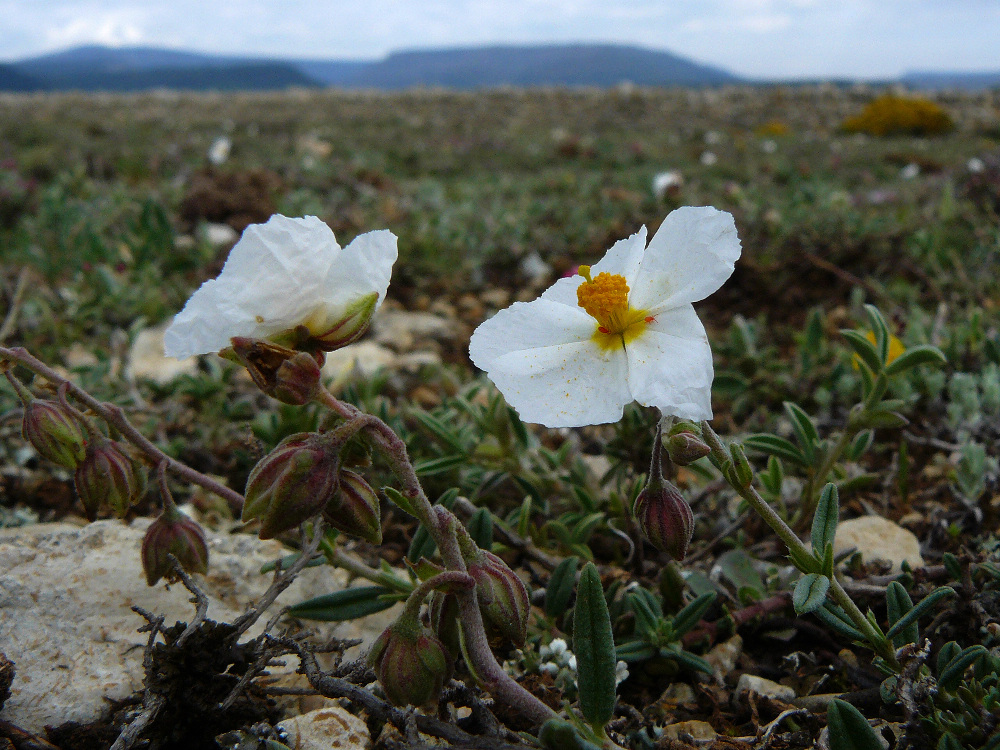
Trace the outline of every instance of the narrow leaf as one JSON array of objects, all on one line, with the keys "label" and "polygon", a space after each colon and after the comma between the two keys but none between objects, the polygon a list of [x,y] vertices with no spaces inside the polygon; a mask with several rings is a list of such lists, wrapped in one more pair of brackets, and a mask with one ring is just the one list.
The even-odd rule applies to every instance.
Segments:
[{"label": "narrow leaf", "polygon": [[859,630],[831,611],[831,604],[827,603],[813,611],[812,614],[822,621],[826,626],[846,637],[856,641],[862,641],[866,638]]},{"label": "narrow leaf", "polygon": [[711,664],[704,659],[685,650],[680,650],[669,654],[684,666],[693,671],[699,671],[708,674],[713,674],[713,668]]},{"label": "narrow leaf", "polygon": [[428,412],[423,410],[413,410],[411,413],[416,419],[429,433],[448,446],[450,450],[456,453],[465,453],[466,449],[459,436],[439,419]]},{"label": "narrow leaf", "polygon": [[567,609],[575,586],[575,577],[579,562],[579,557],[573,556],[562,560],[554,569],[550,577],[546,590],[544,604],[544,610],[547,616],[553,618],[561,617]]},{"label": "narrow leaf", "polygon": [[567,720],[559,718],[551,718],[539,730],[538,739],[545,750],[601,750],[600,746],[591,742],[580,735],[579,730]]},{"label": "narrow leaf", "polygon": [[587,722],[601,730],[612,719],[616,695],[615,667],[616,663],[615,650],[609,612],[597,568],[593,563],[588,563],[583,569],[580,579],[574,616],[573,650],[577,658],[577,672],[580,710]]},{"label": "narrow leaf", "polygon": [[886,634],[887,638],[892,639],[898,634],[909,628],[911,624],[916,623],[918,619],[933,608],[938,601],[947,596],[955,595],[955,591],[949,587],[940,587],[927,596],[911,609],[899,618],[889,629]]},{"label": "narrow leaf", "polygon": [[833,699],[829,705],[827,714],[830,746],[831,750],[885,750],[885,743],[872,728],[865,717],[853,705],[839,699]]},{"label": "narrow leaf", "polygon": [[341,621],[355,619],[384,610],[392,606],[399,599],[390,595],[394,593],[391,589],[379,586],[360,586],[310,599],[291,606],[287,612],[298,618],[325,621]]},{"label": "narrow leaf", "polygon": [[836,486],[832,483],[827,483],[822,490],[815,512],[811,529],[811,542],[813,549],[821,558],[825,552],[826,544],[834,541],[839,517],[839,493]]},{"label": "narrow leaf", "polygon": [[420,524],[414,533],[406,557],[412,562],[417,562],[422,557],[430,558],[433,554],[437,547],[436,543],[431,535],[423,524]]},{"label": "narrow leaf", "polygon": [[942,365],[947,361],[945,356],[938,348],[927,345],[918,345],[910,348],[886,366],[885,371],[888,376],[893,376],[904,372],[915,367],[926,364]]},{"label": "narrow leaf", "polygon": [[455,454],[421,461],[414,464],[414,470],[418,476],[430,476],[447,472],[465,463],[467,458],[461,454]]},{"label": "narrow leaf", "polygon": [[965,649],[950,661],[938,677],[938,685],[948,691],[953,691],[958,687],[966,669],[983,656],[990,652],[980,643]]},{"label": "narrow leaf", "polygon": [[412,503],[401,491],[389,486],[382,487],[383,494],[392,502],[408,514],[416,516],[416,512]]},{"label": "narrow leaf", "polygon": [[492,516],[488,509],[484,508],[479,508],[472,516],[467,525],[469,533],[473,540],[479,548],[488,551],[492,550],[493,540],[493,525]]},{"label": "narrow leaf", "polygon": [[884,365],[888,358],[889,347],[891,335],[886,322],[880,311],[874,305],[866,304],[865,309],[868,315],[876,341],[876,349],[879,356],[880,362]]},{"label": "narrow leaf", "polygon": [[790,441],[772,434],[763,433],[751,435],[744,439],[742,443],[744,448],[753,450],[787,460],[804,467],[810,464],[802,452]]},{"label": "narrow leaf", "polygon": [[813,573],[801,577],[793,590],[793,606],[797,614],[801,615],[817,610],[825,603],[830,584],[829,579],[823,575]]},{"label": "narrow leaf", "polygon": [[816,447],[819,441],[819,435],[811,419],[801,407],[787,400],[784,404],[785,410],[791,420],[794,431],[804,454],[811,461],[815,454]]},{"label": "narrow leaf", "polygon": [[[890,628],[896,624],[899,620],[913,609],[913,603],[905,588],[897,581],[892,581],[887,588],[886,595],[888,619]],[[909,626],[892,637],[893,644],[898,648],[910,643],[917,643],[919,636],[918,622],[914,621]]]},{"label": "narrow leaf", "polygon": [[843,328],[840,332],[844,337],[856,356],[868,369],[869,373],[877,373],[881,371],[882,367],[878,352],[875,346],[869,341],[865,335],[853,330]]},{"label": "narrow leaf", "polygon": [[679,638],[695,627],[707,610],[715,600],[717,595],[715,592],[706,592],[695,599],[678,612],[673,619],[673,629],[676,637]]}]

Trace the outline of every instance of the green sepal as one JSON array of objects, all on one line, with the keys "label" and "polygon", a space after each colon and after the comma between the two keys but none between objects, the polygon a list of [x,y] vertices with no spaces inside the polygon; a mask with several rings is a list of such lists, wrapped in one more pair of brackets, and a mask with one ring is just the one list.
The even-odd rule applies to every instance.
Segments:
[{"label": "green sepal", "polygon": [[601,732],[613,715],[616,696],[616,656],[610,617],[600,577],[596,567],[592,562],[584,566],[580,579],[574,615],[573,650],[577,658],[577,675],[580,711],[587,722]]},{"label": "green sepal", "polygon": [[386,486],[382,488],[382,493],[392,502],[405,512],[413,516],[417,515],[416,511],[411,501],[400,491],[390,486]]},{"label": "green sepal", "polygon": [[544,599],[544,612],[549,617],[556,618],[560,617],[566,612],[575,587],[575,578],[579,563],[579,557],[573,556],[564,559],[554,568],[550,576]]},{"label": "green sepal", "polygon": [[833,699],[829,705],[827,714],[830,746],[831,750],[884,750],[884,742],[872,728],[865,717],[851,704],[839,699]]},{"label": "green sepal", "polygon": [[793,592],[793,606],[797,614],[802,615],[816,610],[825,603],[830,584],[830,579],[821,574],[809,573],[798,580]]}]

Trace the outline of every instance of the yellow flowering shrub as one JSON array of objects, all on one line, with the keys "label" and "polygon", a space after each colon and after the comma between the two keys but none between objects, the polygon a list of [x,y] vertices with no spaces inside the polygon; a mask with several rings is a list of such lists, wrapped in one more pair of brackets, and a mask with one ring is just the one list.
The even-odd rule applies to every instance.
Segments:
[{"label": "yellow flowering shrub", "polygon": [[953,126],[952,118],[943,108],[928,99],[917,97],[903,97],[890,94],[885,94],[868,103],[861,113],[845,120],[841,127],[848,132],[859,132],[875,136],[898,135],[935,135],[950,131]]}]

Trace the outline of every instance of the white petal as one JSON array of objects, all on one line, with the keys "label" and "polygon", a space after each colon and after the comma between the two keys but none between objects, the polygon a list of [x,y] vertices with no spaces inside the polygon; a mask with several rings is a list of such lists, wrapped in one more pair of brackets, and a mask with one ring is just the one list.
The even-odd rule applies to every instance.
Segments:
[{"label": "white petal", "polygon": [[335,265],[341,250],[328,226],[314,216],[300,219],[275,215],[266,224],[250,225],[232,251],[221,273],[216,279],[205,282],[192,296],[165,334],[165,351],[168,356],[181,357],[218,351],[227,346],[233,336],[269,336],[295,326],[325,300],[330,299],[323,284],[330,270]]},{"label": "white petal", "polygon": [[684,207],[675,210],[666,217],[647,248],[630,293],[630,302],[635,308],[648,310],[655,314],[661,310],[701,300],[717,290],[731,275],[741,250],[734,221],[730,214],[710,207]]},{"label": "white petal", "polygon": [[631,401],[626,380],[626,361],[620,352],[604,353],[592,340],[595,322],[580,309],[544,299],[528,303],[515,303],[478,327],[470,342],[470,357],[477,366],[485,371],[507,400],[525,421],[538,423],[551,427],[564,427],[606,423],[620,420],[625,404]]},{"label": "white petal", "polygon": [[383,301],[389,284],[393,265],[398,257],[397,238],[390,230],[376,230],[358,236],[341,251],[337,263],[333,264],[329,270],[325,285],[325,293],[328,299],[343,299],[347,304],[353,298],[376,292],[379,296],[379,304]]},{"label": "white petal", "polygon": [[644,256],[647,232],[646,227],[642,226],[639,231],[627,238],[618,241],[607,252],[600,261],[592,266],[592,276],[602,272],[624,276],[630,285],[635,278]]},{"label": "white petal", "polygon": [[[644,225],[639,231],[625,239],[617,241],[601,260],[592,266],[592,277],[602,272],[621,275],[631,284],[637,273],[645,250],[646,229]],[[576,276],[560,279],[540,296],[571,307],[578,307],[577,289],[584,280],[583,276]]]},{"label": "white petal", "polygon": [[703,326],[690,304],[657,313],[655,322],[649,324],[641,336],[627,345],[629,387],[633,398],[641,404],[659,408],[663,414],[694,420],[712,419],[711,386],[714,375],[711,350]]}]

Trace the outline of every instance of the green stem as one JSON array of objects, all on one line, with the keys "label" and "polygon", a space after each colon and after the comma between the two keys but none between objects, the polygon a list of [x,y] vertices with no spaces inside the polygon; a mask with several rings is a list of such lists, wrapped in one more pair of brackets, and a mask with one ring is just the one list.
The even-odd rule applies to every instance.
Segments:
[{"label": "green stem", "polygon": [[331,565],[345,569],[350,573],[358,577],[400,592],[408,594],[413,591],[413,584],[385,571],[370,567],[333,544],[325,538],[320,545],[321,550]]}]

